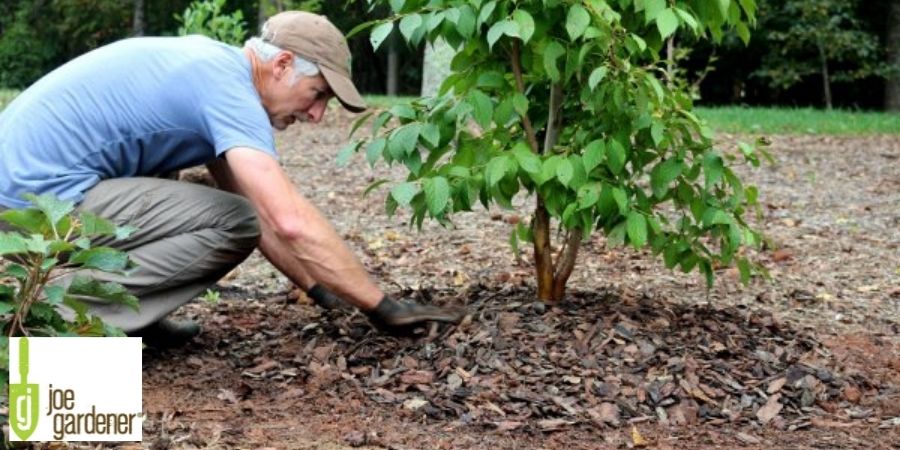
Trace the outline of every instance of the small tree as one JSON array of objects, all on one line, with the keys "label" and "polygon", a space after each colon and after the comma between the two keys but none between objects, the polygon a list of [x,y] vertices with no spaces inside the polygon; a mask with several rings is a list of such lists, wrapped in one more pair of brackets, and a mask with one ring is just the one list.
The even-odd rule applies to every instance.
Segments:
[{"label": "small tree", "polygon": [[[742,217],[749,206],[756,205],[757,188],[745,186],[726,163],[735,157],[714,150],[711,130],[692,113],[692,101],[683,83],[663,83],[666,65],[658,56],[664,41],[682,27],[698,35],[719,39],[725,27],[733,27],[746,42],[755,12],[754,0],[584,0],[390,0],[393,17],[360,26],[350,34],[374,25],[370,39],[376,49],[397,24],[403,37],[412,44],[441,38],[458,50],[438,96],[395,107],[376,116],[371,137],[350,143],[339,155],[340,162],[363,148],[370,165],[380,160],[405,165],[409,172],[406,180],[392,186],[385,205],[390,214],[402,205],[412,207],[412,222],[420,226],[426,216],[447,224],[451,213],[471,209],[475,202],[512,207],[512,198],[523,190],[536,196],[531,226],[518,225],[509,239],[515,248],[521,239],[533,243],[539,299],[561,301],[582,240],[601,229],[612,247],[629,243],[636,249],[649,245],[655,255],[662,255],[667,267],[701,271],[711,286],[715,267],[736,262],[746,283],[753,267],[738,249],[761,242],[761,234],[749,228]],[[551,218],[558,220],[563,237],[555,260],[551,245]],[[739,145],[745,159],[758,166],[758,153],[751,145]],[[364,116],[353,126],[354,133],[369,116]]]}]

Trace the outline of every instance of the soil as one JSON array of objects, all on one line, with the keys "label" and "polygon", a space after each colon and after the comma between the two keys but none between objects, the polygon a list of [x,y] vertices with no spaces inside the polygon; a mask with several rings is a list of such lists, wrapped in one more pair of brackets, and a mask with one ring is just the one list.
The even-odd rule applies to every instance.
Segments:
[{"label": "soil", "polygon": [[[527,219],[531,199],[519,197],[513,210],[491,209],[455,215],[451,228],[428,222],[420,232],[406,225],[404,211],[392,218],[383,213],[384,189],[363,197],[368,183],[404,172],[379,166],[371,170],[358,154],[347,167],[336,167],[334,157],[345,140],[353,117],[333,109],[321,125],[302,124],[278,135],[282,162],[301,191],[322,209],[386,292],[425,302],[466,306],[470,314],[460,326],[423,328],[400,338],[376,332],[359,313],[323,311],[312,304],[257,254],[218,284],[219,303],[196,301],[178,313],[201,321],[206,331],[187,347],[144,353],[144,443],[119,446],[124,449],[348,449],[701,448],[900,448],[900,155],[900,135],[854,137],[768,136],[776,164],[759,169],[739,168],[744,180],[759,186],[762,209],[758,223],[773,243],[755,256],[773,276],[742,287],[734,269],[719,270],[715,287],[709,291],[699,275],[669,271],[648,253],[608,248],[601,234],[584,243],[566,301],[555,306],[535,303],[529,250],[516,257],[506,242],[513,224]],[[725,152],[757,136],[725,136],[718,141]]]}]

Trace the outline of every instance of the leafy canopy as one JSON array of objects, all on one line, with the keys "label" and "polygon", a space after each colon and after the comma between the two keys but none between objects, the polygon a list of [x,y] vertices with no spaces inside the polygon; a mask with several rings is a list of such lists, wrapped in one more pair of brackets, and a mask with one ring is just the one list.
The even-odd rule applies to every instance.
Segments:
[{"label": "leafy canopy", "polygon": [[[757,188],[744,185],[732,168],[736,155],[714,148],[712,131],[692,113],[692,101],[685,84],[669,75],[658,54],[666,39],[681,29],[702,38],[720,39],[727,28],[733,28],[745,42],[757,11],[754,0],[570,0],[375,0],[370,5],[389,3],[393,16],[362,25],[350,34],[371,27],[370,43],[377,48],[396,27],[410,45],[442,38],[458,51],[438,96],[400,105],[374,115],[370,136],[353,141],[338,154],[339,163],[362,151],[370,165],[380,161],[405,166],[409,173],[403,181],[380,180],[371,187],[390,184],[385,208],[392,214],[399,206],[412,208],[412,222],[420,226],[427,216],[447,224],[453,212],[472,210],[474,203],[512,208],[514,196],[524,192],[540,198],[536,214],[543,208],[567,231],[587,236],[597,229],[605,233],[610,246],[629,244],[637,249],[649,246],[670,268],[679,267],[686,273],[697,268],[712,284],[715,266],[737,263],[744,281],[749,280],[752,264],[738,252],[743,245],[758,245],[762,237],[745,223],[744,213],[757,202]],[[533,226],[519,225],[510,238],[513,244],[535,238]],[[752,165],[759,165],[759,149],[742,143],[738,153]],[[372,116],[366,115],[354,125],[352,135]]]}]

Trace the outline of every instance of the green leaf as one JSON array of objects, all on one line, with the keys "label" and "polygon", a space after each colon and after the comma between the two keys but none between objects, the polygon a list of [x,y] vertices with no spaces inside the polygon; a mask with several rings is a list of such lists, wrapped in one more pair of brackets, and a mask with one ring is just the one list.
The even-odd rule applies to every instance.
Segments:
[{"label": "green leaf", "polygon": [[346,166],[353,155],[363,142],[361,141],[351,141],[342,147],[339,151],[336,158],[336,164],[339,166]]},{"label": "green leaf", "polygon": [[585,148],[583,155],[583,161],[586,172],[590,173],[595,168],[601,164],[605,157],[606,150],[604,141],[600,138],[589,143]]},{"label": "green leaf", "polygon": [[562,159],[557,166],[556,171],[556,175],[561,184],[569,188],[569,184],[572,180],[574,174],[574,170],[571,162],[567,159]]},{"label": "green leaf", "polygon": [[627,217],[627,234],[635,249],[642,247],[647,242],[647,226],[646,219],[643,215],[636,211],[630,211]]},{"label": "green leaf", "polygon": [[607,162],[609,167],[613,174],[618,175],[623,169],[625,165],[627,156],[626,151],[622,144],[617,139],[612,139],[607,148]]},{"label": "green leaf", "polygon": [[421,130],[421,135],[422,139],[423,139],[434,147],[437,147],[440,143],[440,129],[437,125],[432,123],[427,123]]},{"label": "green leaf", "polygon": [[389,0],[389,3],[393,12],[398,15],[402,10],[404,6],[406,0]]},{"label": "green leaf", "polygon": [[679,24],[677,16],[672,8],[665,8],[656,18],[656,23],[662,39],[666,39],[676,31]]},{"label": "green leaf", "polygon": [[118,250],[108,247],[97,247],[78,251],[73,253],[69,260],[70,264],[80,265],[85,268],[90,268],[108,272],[119,272],[125,270],[128,265],[128,258],[127,254]]},{"label": "green leaf", "polygon": [[28,246],[25,238],[18,233],[6,232],[0,232],[0,256],[4,255],[26,253],[28,250]]},{"label": "green leaf", "polygon": [[17,264],[13,263],[8,266],[3,274],[4,275],[12,277],[21,281],[26,280],[29,276],[29,272],[24,266]]},{"label": "green leaf", "polygon": [[393,132],[387,145],[388,151],[393,158],[397,159],[401,159],[407,155],[411,154],[416,147],[418,140],[421,127],[420,123],[413,123],[402,126]]},{"label": "green leaf", "polygon": [[694,15],[691,13],[679,8],[675,8],[675,11],[679,18],[685,23],[697,34],[702,30]]},{"label": "green leaf", "polygon": [[705,181],[705,188],[708,190],[720,181],[722,177],[724,168],[724,162],[720,156],[712,151],[705,154],[703,161],[703,166]]},{"label": "green leaf", "polygon": [[594,69],[591,73],[589,77],[588,84],[590,89],[594,90],[599,83],[605,78],[608,73],[608,68],[605,66],[601,66],[601,67]]},{"label": "green leaf", "polygon": [[731,0],[715,0],[722,18],[727,18],[728,16],[728,11],[730,6]]},{"label": "green leaf", "polygon": [[577,195],[578,199],[578,209],[580,210],[589,208],[599,202],[601,196],[602,184],[597,182],[592,182],[581,187],[579,190]]},{"label": "green leaf", "polygon": [[476,122],[485,130],[489,128],[492,122],[493,112],[493,104],[489,96],[477,89],[473,89],[469,94],[467,99],[474,109],[473,116]]},{"label": "green leaf", "polygon": [[477,23],[478,28],[485,23],[490,17],[495,9],[496,5],[496,1],[492,0],[484,4],[479,13]]},{"label": "green leaf", "polygon": [[504,155],[493,157],[485,167],[485,180],[488,188],[491,188],[497,185],[507,172],[508,166],[508,156]]},{"label": "green leaf", "polygon": [[645,24],[649,24],[655,19],[656,19],[660,12],[666,8],[666,0],[644,0]]},{"label": "green leaf", "polygon": [[626,233],[626,222],[622,222],[617,225],[608,233],[607,238],[607,247],[614,248],[624,244]]},{"label": "green leaf", "polygon": [[515,110],[520,116],[525,117],[527,113],[529,105],[529,102],[526,96],[517,92],[512,98],[512,102]]},{"label": "green leaf", "polygon": [[49,304],[54,305],[62,303],[66,290],[64,287],[57,285],[51,285],[49,286],[45,286],[43,290]]},{"label": "green leaf", "polygon": [[424,189],[426,202],[430,213],[433,217],[437,217],[445,209],[449,201],[450,193],[449,182],[443,177],[440,176],[424,180]]},{"label": "green leaf", "polygon": [[513,12],[513,20],[518,24],[520,37],[524,43],[527,43],[533,35],[535,30],[535,25],[533,17],[526,10],[518,9]]},{"label": "green leaf", "polygon": [[15,310],[16,308],[15,304],[3,301],[0,301],[0,315],[6,314]]},{"label": "green leaf", "polygon": [[501,88],[506,85],[506,81],[502,73],[493,70],[480,73],[476,82],[476,86],[483,88],[485,87],[490,88]]},{"label": "green leaf", "polygon": [[406,16],[401,19],[399,26],[401,34],[403,35],[407,42],[412,43],[412,38],[417,29],[423,24],[423,18],[418,14],[411,14]]},{"label": "green leaf", "polygon": [[375,166],[374,165],[382,155],[382,154],[387,142],[385,138],[377,138],[367,144],[366,151],[366,158],[370,166]]},{"label": "green leaf", "polygon": [[614,187],[612,191],[612,195],[619,209],[620,214],[625,214],[628,210],[628,202],[627,195],[624,190],[619,187]]},{"label": "green leaf", "polygon": [[416,111],[410,105],[406,104],[396,104],[387,112],[396,117],[406,119],[413,120],[417,118]]},{"label": "green leaf", "polygon": [[661,101],[665,98],[664,91],[660,82],[656,78],[653,74],[648,72],[646,74],[646,78],[648,82],[652,88],[658,100]]},{"label": "green leaf", "polygon": [[26,194],[24,197],[30,201],[40,210],[46,215],[51,225],[55,227],[61,219],[74,210],[74,203],[71,201],[64,201],[60,200],[51,194],[45,194],[38,196],[31,194]]},{"label": "green leaf", "polygon": [[391,197],[401,206],[408,206],[419,190],[415,183],[411,182],[406,182],[396,185],[391,191]]},{"label": "green leaf", "polygon": [[550,79],[555,82],[560,81],[560,73],[557,67],[556,60],[566,52],[565,48],[562,45],[555,41],[551,41],[544,50],[543,59],[544,67]]},{"label": "green leaf", "polygon": [[493,46],[501,36],[506,35],[512,37],[519,37],[519,25],[511,19],[505,19],[494,24],[489,30],[487,34],[487,41],[491,50]]},{"label": "green leaf", "polygon": [[663,198],[669,189],[669,184],[677,178],[681,174],[683,167],[683,163],[674,158],[670,158],[656,165],[651,172],[651,177],[650,182],[655,198]]},{"label": "green leaf", "polygon": [[373,47],[373,51],[377,51],[381,44],[386,39],[393,29],[394,25],[393,22],[386,22],[381,24],[380,24],[373,29],[370,36],[370,41]]},{"label": "green leaf", "polygon": [[472,37],[476,27],[476,18],[475,13],[469,5],[464,5],[459,8],[460,14],[456,28],[462,37],[467,38]]},{"label": "green leaf", "polygon": [[575,3],[570,8],[567,15],[566,24],[566,29],[571,41],[574,41],[582,35],[590,24],[591,20],[589,12],[579,3]]},{"label": "green leaf", "polygon": [[536,174],[541,172],[541,160],[531,149],[527,143],[520,141],[513,147],[512,152],[520,167],[527,172],[531,174]]},{"label": "green leaf", "polygon": [[138,299],[127,291],[122,285],[112,282],[101,282],[94,280],[82,275],[76,275],[66,291],[67,296],[82,296],[91,297],[129,306],[134,310],[138,310]]},{"label": "green leaf", "polygon": [[20,210],[12,209],[0,213],[0,219],[16,227],[33,234],[42,234],[50,229],[49,224],[45,215],[37,209],[29,208]]}]

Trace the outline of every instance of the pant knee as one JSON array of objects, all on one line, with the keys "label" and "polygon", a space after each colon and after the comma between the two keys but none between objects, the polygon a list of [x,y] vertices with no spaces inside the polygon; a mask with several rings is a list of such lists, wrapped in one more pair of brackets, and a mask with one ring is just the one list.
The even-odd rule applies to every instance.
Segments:
[{"label": "pant knee", "polygon": [[260,237],[260,228],[259,219],[256,211],[252,204],[246,199],[242,197],[235,196],[233,205],[226,228],[230,244],[238,251],[248,254],[252,252],[258,245]]}]

